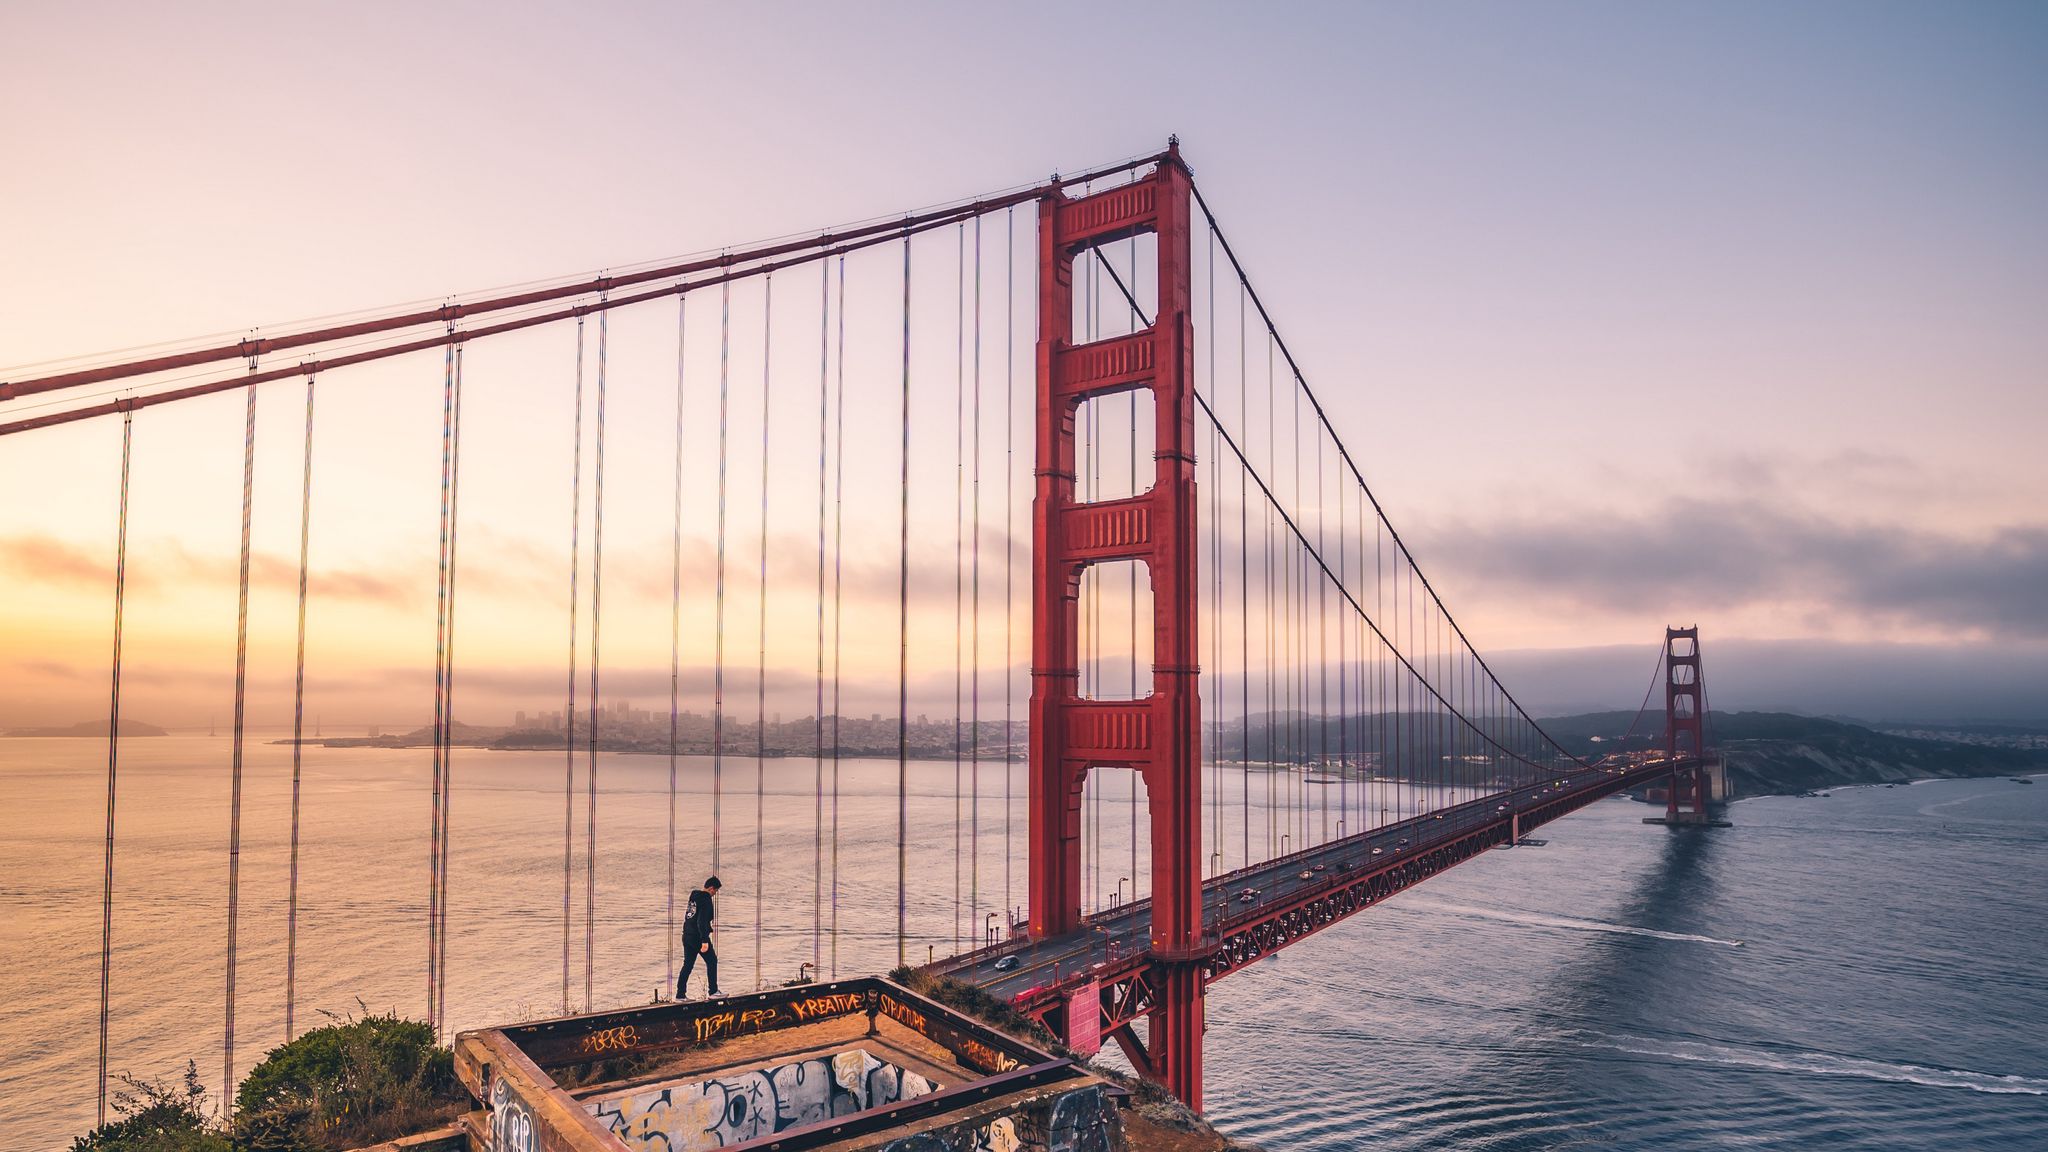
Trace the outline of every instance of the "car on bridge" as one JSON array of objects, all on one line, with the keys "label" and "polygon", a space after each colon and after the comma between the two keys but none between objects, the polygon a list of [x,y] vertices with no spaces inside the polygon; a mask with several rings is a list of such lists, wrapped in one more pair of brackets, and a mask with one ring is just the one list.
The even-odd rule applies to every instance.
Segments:
[{"label": "car on bridge", "polygon": [[1019,964],[1019,956],[1012,954],[998,958],[993,964],[994,971],[1005,972],[1016,969]]},{"label": "car on bridge", "polygon": [[1314,877],[1314,872],[1309,869],[1303,869],[1297,874],[1297,878],[1301,880],[1312,880]]},{"label": "car on bridge", "polygon": [[1259,893],[1259,889],[1252,887],[1246,887],[1239,892],[1237,896],[1238,901],[1242,903],[1253,903],[1258,899]]}]

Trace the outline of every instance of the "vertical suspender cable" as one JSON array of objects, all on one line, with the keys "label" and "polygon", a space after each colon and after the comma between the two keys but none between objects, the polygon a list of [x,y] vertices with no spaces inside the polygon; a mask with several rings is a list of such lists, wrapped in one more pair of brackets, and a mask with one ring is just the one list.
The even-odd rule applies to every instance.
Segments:
[{"label": "vertical suspender cable", "polygon": [[302,765],[310,510],[316,378],[309,376],[306,383],[306,413],[302,471],[301,540],[298,588],[292,755],[292,785],[288,876],[285,993],[285,1037],[288,1042],[295,1036],[294,1026]]},{"label": "vertical suspender cable", "polygon": [[[1339,815],[1336,832],[1340,840],[1351,828],[1347,821],[1350,805],[1349,780],[1348,772],[1350,761],[1348,704],[1350,679],[1347,660],[1349,620],[1340,616],[1337,641],[1339,749],[1338,753]],[[1348,567],[1349,547],[1345,531],[1343,485],[1337,484],[1338,504],[1339,583],[1348,591]],[[1321,477],[1319,461],[1319,507]]]},{"label": "vertical suspender cable", "polygon": [[[1241,463],[1238,469],[1240,525],[1239,537],[1240,551],[1240,743],[1242,837],[1241,849],[1243,865],[1248,868],[1252,863],[1250,853],[1251,820],[1249,812],[1250,746],[1250,706],[1249,585],[1248,468]],[[1245,288],[1241,281],[1239,313],[1239,412],[1241,433],[1249,444],[1251,431],[1248,421],[1248,388],[1244,340],[1246,323]],[[1212,221],[1210,229],[1210,244],[1213,255],[1215,229]]]},{"label": "vertical suspender cable", "polygon": [[[1139,672],[1136,650],[1139,627],[1137,585],[1138,564],[1131,564],[1127,567],[1129,611],[1130,691],[1132,700],[1138,698]],[[1139,772],[1134,769],[1129,772],[1130,798],[1130,874],[1134,898],[1138,880]],[[1137,391],[1127,394],[1130,417],[1128,470],[1130,494],[1135,496],[1138,490]],[[1137,241],[1135,235],[1129,241],[1132,289],[1137,287]],[[1134,332],[1146,324],[1133,295],[1131,299],[1132,328]],[[1199,762],[1200,736],[1198,723],[1194,737]],[[1199,814],[1194,830],[1199,834]],[[1198,587],[1190,590],[1190,594],[1198,593]],[[1199,790],[1199,774],[1195,785]]]},{"label": "vertical suspender cable", "polygon": [[897,804],[897,966],[906,964],[907,926],[907,774],[908,752],[907,710],[908,636],[908,542],[910,422],[911,238],[907,229],[904,235],[903,263],[902,428],[899,528],[899,685]]},{"label": "vertical suspender cable", "polygon": [[817,607],[816,630],[816,696],[814,710],[814,859],[813,882],[813,975],[821,971],[823,943],[824,736],[825,662],[826,525],[828,488],[828,439],[831,301],[830,261],[820,261],[820,362],[818,461]]},{"label": "vertical suspender cable", "polygon": [[[1300,851],[1307,839],[1306,767],[1301,755],[1306,735],[1306,658],[1305,613],[1306,567],[1294,541],[1290,540],[1285,555],[1289,563],[1287,614],[1289,718],[1289,776],[1295,835],[1290,847]],[[1300,389],[1293,389],[1294,411],[1290,426],[1293,441],[1290,447],[1290,461],[1294,484],[1293,501],[1294,515],[1301,515]],[[1273,371],[1273,344],[1269,335],[1268,345],[1269,377]]]},{"label": "vertical suspender cable", "polygon": [[446,988],[448,970],[447,949],[450,906],[448,879],[451,861],[452,757],[456,590],[458,566],[460,449],[462,413],[464,345],[455,345],[455,380],[448,526],[446,655],[444,661],[445,694],[441,732],[442,800],[440,811],[441,866],[438,878],[440,917],[436,942],[437,984],[435,1001],[438,1014],[434,1022],[437,1033],[444,1031],[447,1005]]},{"label": "vertical suspender cable", "polygon": [[432,724],[429,898],[428,905],[427,1022],[434,1027],[439,1019],[438,1007],[441,918],[440,908],[442,859],[442,830],[441,811],[444,791],[443,740],[446,701],[445,667],[450,498],[455,386],[455,344],[451,341],[444,352],[444,405],[438,536],[436,638]]},{"label": "vertical suspender cable", "polygon": [[979,722],[979,694],[981,506],[981,435],[982,275],[981,216],[976,215],[974,225],[974,308],[972,436],[973,459],[972,482],[972,529],[970,645],[970,827],[969,850],[970,863],[968,920],[972,933],[982,933],[979,909],[979,768],[981,742]]},{"label": "vertical suspender cable", "polygon": [[711,873],[716,874],[720,868],[722,833],[722,786],[724,762],[724,681],[726,614],[728,455],[729,410],[730,284],[728,280],[721,287],[717,514],[716,524],[715,619],[713,690],[713,756]]},{"label": "vertical suspender cable", "polygon": [[964,525],[965,281],[965,224],[963,220],[956,229],[956,436],[955,635],[955,705],[953,718],[954,788],[953,834],[954,846],[953,953],[961,952],[962,806],[962,640],[964,597]]},{"label": "vertical suspender cable", "polygon": [[[1210,697],[1210,716],[1208,720],[1208,841],[1212,847],[1210,875],[1223,875],[1223,458],[1217,446],[1217,422],[1211,419],[1208,423],[1208,560],[1214,591],[1208,600],[1208,664],[1214,668],[1214,692]],[[1217,395],[1217,240],[1212,233],[1208,239],[1208,325],[1208,398],[1211,406],[1221,406],[1224,399]]]},{"label": "vertical suspender cable", "polygon": [[1014,415],[1015,411],[1014,368],[1014,205],[1006,211],[1005,316],[1005,403],[1004,540],[1005,562],[1004,605],[1004,724],[1002,745],[1004,766],[1004,918],[1006,935],[1012,917],[1013,731],[1013,608],[1014,540],[1012,535],[1014,506]]},{"label": "vertical suspender cable", "polygon": [[600,656],[602,553],[604,517],[604,483],[609,309],[599,313],[593,480],[594,484],[593,513],[592,594],[589,722],[587,735],[586,794],[584,975],[584,1011],[594,1008],[594,945],[598,825],[597,821],[600,694]]},{"label": "vertical suspender cable", "polygon": [[[1274,772],[1278,765],[1275,743],[1273,666],[1275,657],[1273,546],[1273,500],[1265,500],[1265,572],[1263,586],[1265,605],[1265,666],[1262,677],[1265,690],[1266,713],[1263,730],[1266,739],[1267,783],[1267,857],[1271,859],[1279,842],[1278,838]],[[1268,467],[1277,464],[1277,414],[1269,357],[1269,369],[1267,385],[1268,415]],[[1243,314],[1241,297],[1241,328]]]},{"label": "vertical suspender cable", "polygon": [[234,1035],[239,899],[239,861],[245,716],[250,547],[256,417],[256,387],[247,386],[242,492],[234,719],[232,749],[224,1038],[223,1114],[232,1119],[236,1082],[234,1074]]},{"label": "vertical suspender cable", "polygon": [[106,1125],[107,1077],[109,1041],[111,956],[111,932],[113,897],[121,664],[125,598],[125,571],[132,434],[132,411],[124,411],[123,420],[116,558],[113,635],[108,740],[107,807],[105,841],[98,1051],[97,1111],[96,1128]]},{"label": "vertical suspender cable", "polygon": [[[1085,583],[1088,593],[1085,621],[1085,681],[1088,695],[1100,698],[1105,692],[1101,668],[1101,582],[1099,570]],[[1102,842],[1101,837],[1102,779],[1092,767],[1088,770],[1085,787],[1088,799],[1088,861],[1094,910],[1099,913],[1104,905],[1102,889]],[[1101,500],[1100,445],[1098,435],[1103,405],[1099,402],[1086,404],[1083,457],[1086,502]],[[1086,333],[1088,342],[1093,343],[1100,337],[1099,255],[1091,248],[1085,287]]]},{"label": "vertical suspender cable", "polygon": [[563,715],[565,738],[565,768],[562,912],[562,1014],[570,1013],[572,881],[573,865],[573,810],[576,750],[575,740],[578,580],[580,569],[580,494],[582,442],[584,317],[578,314],[576,326],[576,362],[572,443],[571,576],[569,584],[568,666],[565,709]]},{"label": "vertical suspender cable", "polygon": [[842,254],[838,268],[838,292],[839,300],[835,397],[833,588],[833,699],[831,915],[831,976],[837,977],[837,923],[839,884],[839,839],[841,681],[840,677],[842,604],[841,598],[843,522],[845,315],[845,258]]},{"label": "vertical suspender cable", "polygon": [[764,280],[762,459],[760,504],[758,627],[757,632],[757,732],[755,773],[756,789],[754,915],[754,961],[756,990],[762,987],[762,931],[764,868],[766,747],[765,672],[767,603],[769,598],[768,567],[771,384],[772,380],[772,271]]},{"label": "vertical suspender cable", "polygon": [[666,869],[666,946],[667,972],[664,988],[676,986],[675,948],[677,941],[675,917],[679,725],[680,644],[680,580],[685,379],[686,295],[678,292],[673,486],[672,500],[671,710],[669,732],[669,782]]},{"label": "vertical suspender cable", "polygon": [[[1328,577],[1316,581],[1316,630],[1317,707],[1316,738],[1320,777],[1327,782],[1329,765],[1328,716],[1329,709],[1327,643],[1328,639],[1327,610]],[[1325,508],[1323,500],[1323,481],[1324,467],[1321,433],[1318,429],[1316,461],[1317,533],[1316,551],[1320,555],[1325,548]],[[1320,820],[1318,843],[1327,842],[1330,835],[1327,783],[1317,792]],[[1343,562],[1340,548],[1339,569],[1341,575]]]},{"label": "vertical suspender cable", "polygon": [[[1426,712],[1431,702],[1422,692],[1421,674],[1415,650],[1417,642],[1416,606],[1413,586],[1414,570],[1413,559],[1411,555],[1408,559],[1406,593],[1410,671],[1412,681],[1410,700],[1421,704],[1426,714],[1417,717],[1417,723],[1412,730],[1414,751],[1413,756],[1418,767],[1424,767],[1427,763],[1426,755],[1429,750],[1428,731],[1422,726],[1427,723]],[[1414,775],[1415,787],[1411,788],[1411,815],[1418,817],[1424,814],[1424,803],[1427,797],[1421,786],[1428,782],[1427,768]]]}]

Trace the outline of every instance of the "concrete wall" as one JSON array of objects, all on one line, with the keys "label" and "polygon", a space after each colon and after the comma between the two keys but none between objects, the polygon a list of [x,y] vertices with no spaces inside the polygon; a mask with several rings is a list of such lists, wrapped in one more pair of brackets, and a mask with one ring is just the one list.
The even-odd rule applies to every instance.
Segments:
[{"label": "concrete wall", "polygon": [[897,1138],[881,1145],[881,1152],[1124,1152],[1126,1145],[1120,1116],[1099,1082],[1032,1100],[1011,1114],[990,1119],[986,1116]]},{"label": "concrete wall", "polygon": [[721,1147],[933,1092],[937,1086],[920,1074],[880,1061],[861,1048],[832,1055],[741,1073],[730,1073],[691,1083],[641,1089],[583,1101],[584,1107],[630,1147],[657,1152],[690,1152]]}]

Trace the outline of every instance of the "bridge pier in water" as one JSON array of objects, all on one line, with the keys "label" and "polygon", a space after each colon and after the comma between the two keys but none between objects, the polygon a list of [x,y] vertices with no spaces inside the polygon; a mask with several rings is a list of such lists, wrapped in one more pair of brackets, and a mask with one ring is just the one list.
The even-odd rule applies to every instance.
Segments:
[{"label": "bridge pier in water", "polygon": [[[1191,185],[1175,146],[1148,177],[1072,200],[1055,188],[1040,200],[1033,597],[1034,619],[1029,769],[1030,932],[1041,940],[1081,928],[1081,801],[1087,772],[1100,767],[1134,768],[1146,781],[1154,859],[1150,948],[1155,957],[1148,1043],[1140,1046],[1127,1023],[1113,1033],[1139,1070],[1199,1109],[1203,1023],[1200,724],[1190,220]],[[1080,695],[1078,602],[1082,575],[1090,565],[1133,560],[1147,565],[1155,599],[1152,691],[1141,699],[1110,702]],[[1128,498],[1078,502],[1076,417],[1083,401],[1150,389],[1156,424],[1152,485]],[[1149,326],[1125,335],[1077,344],[1073,332],[1075,259],[1094,248],[1149,233],[1157,236],[1157,310]]]}]

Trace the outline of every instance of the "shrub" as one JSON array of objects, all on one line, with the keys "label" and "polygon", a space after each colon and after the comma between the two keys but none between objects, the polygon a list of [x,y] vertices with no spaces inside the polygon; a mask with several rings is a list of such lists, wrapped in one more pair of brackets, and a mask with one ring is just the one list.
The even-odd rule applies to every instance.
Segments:
[{"label": "shrub", "polygon": [[887,974],[890,980],[951,1009],[976,1018],[997,1029],[1057,1055],[1073,1057],[1039,1022],[1021,1013],[1007,1000],[993,996],[974,985],[904,966]]},{"label": "shrub", "polygon": [[74,1140],[70,1152],[233,1152],[233,1144],[215,1126],[205,1102],[206,1093],[198,1077],[195,1064],[189,1062],[180,1083],[170,1087],[158,1080],[144,1082],[125,1075],[120,1078],[128,1088],[115,1094],[113,1103],[121,1118]]},{"label": "shrub", "polygon": [[426,1130],[460,1112],[468,1100],[453,1078],[451,1050],[437,1045],[430,1025],[392,1015],[368,1014],[312,1030],[275,1049],[245,1078],[237,1094],[236,1144],[249,1152],[306,1152],[352,1148]]}]

